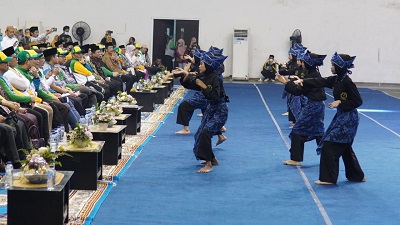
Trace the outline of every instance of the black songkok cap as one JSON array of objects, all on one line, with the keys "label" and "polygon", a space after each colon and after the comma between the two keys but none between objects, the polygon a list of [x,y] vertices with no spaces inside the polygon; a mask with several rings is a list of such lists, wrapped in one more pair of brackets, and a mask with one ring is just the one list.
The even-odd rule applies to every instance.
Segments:
[{"label": "black songkok cap", "polygon": [[54,44],[57,49],[59,45],[63,44],[63,42],[62,41],[58,41],[54,43]]},{"label": "black songkok cap", "polygon": [[89,52],[89,48],[90,48],[89,44],[84,44],[86,45],[81,46],[82,53],[88,53]]},{"label": "black songkok cap", "polygon": [[57,53],[57,48],[50,48],[43,51],[44,58],[45,57],[50,57],[48,56],[56,55]]},{"label": "black songkok cap", "polygon": [[13,46],[11,46],[7,48],[2,51],[7,57],[9,57],[13,55],[14,53],[15,55],[15,51]]},{"label": "black songkok cap", "polygon": [[114,46],[112,42],[106,42],[105,45],[106,49],[108,46]]},{"label": "black songkok cap", "polygon": [[99,46],[95,45],[97,44],[92,44],[90,45],[89,46],[90,50],[91,48],[92,53],[93,53],[98,50],[100,50]]},{"label": "black songkok cap", "polygon": [[29,31],[32,33],[36,31],[37,29],[38,31],[38,27],[37,26],[33,26],[29,28]]}]

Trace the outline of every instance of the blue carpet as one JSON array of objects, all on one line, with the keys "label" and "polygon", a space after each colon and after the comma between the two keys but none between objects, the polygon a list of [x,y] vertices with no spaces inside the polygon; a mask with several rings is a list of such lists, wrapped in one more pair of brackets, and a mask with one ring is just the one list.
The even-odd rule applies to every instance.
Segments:
[{"label": "blue carpet", "polygon": [[[400,217],[400,206],[398,202],[400,182],[397,166],[400,162],[396,155],[399,151],[399,124],[400,100],[366,89],[360,89],[364,100],[363,109],[388,109],[396,112],[366,112],[362,115],[358,134],[353,145],[367,179],[367,183],[352,183],[345,180],[343,165],[340,172],[338,185],[327,187],[312,184],[318,178],[319,158],[315,153],[316,142],[306,143],[305,159],[300,171],[295,167],[281,165],[281,161],[288,159],[289,155],[286,143],[290,143],[287,136],[290,131],[287,118],[280,115],[286,111],[285,100],[281,99],[283,85],[267,84],[256,85],[246,84],[226,84],[226,90],[230,97],[228,122],[226,135],[228,140],[213,150],[221,165],[214,167],[214,172],[207,174],[199,174],[195,171],[201,167],[195,159],[192,151],[194,134],[201,118],[194,115],[191,124],[192,135],[175,135],[175,131],[180,130],[181,126],[176,124],[176,115],[172,114],[158,131],[156,138],[152,138],[144,147],[140,155],[117,183],[99,210],[91,224],[274,224],[398,224]],[[336,111],[326,109],[326,128]],[[271,117],[263,102],[263,98],[270,111]],[[308,178],[312,186],[307,186]],[[304,171],[304,177],[299,173]],[[282,133],[284,141],[280,134],[279,129]],[[333,99],[328,98],[327,103]],[[191,91],[186,97],[191,96]],[[321,215],[326,211],[326,216]]]}]

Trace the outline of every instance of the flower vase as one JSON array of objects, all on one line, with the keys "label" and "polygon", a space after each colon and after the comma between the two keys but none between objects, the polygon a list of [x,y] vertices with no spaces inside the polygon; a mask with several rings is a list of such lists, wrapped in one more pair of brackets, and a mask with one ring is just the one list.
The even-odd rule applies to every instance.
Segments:
[{"label": "flower vase", "polygon": [[98,123],[98,130],[103,131],[105,131],[108,127],[108,123]]},{"label": "flower vase", "polygon": [[83,140],[74,140],[74,146],[78,147],[79,148],[83,148],[87,147],[88,144],[87,141]]}]

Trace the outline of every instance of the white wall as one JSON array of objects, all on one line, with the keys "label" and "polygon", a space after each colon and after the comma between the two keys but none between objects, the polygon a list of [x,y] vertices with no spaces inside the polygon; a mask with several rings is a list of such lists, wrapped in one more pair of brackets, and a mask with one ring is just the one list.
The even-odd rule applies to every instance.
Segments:
[{"label": "white wall", "polygon": [[[194,2],[183,0],[156,1],[152,0],[142,1],[117,0],[113,1],[100,0],[96,1],[90,0],[81,1],[75,0],[38,0],[34,1],[22,0],[17,1],[1,0],[0,6],[2,10],[0,24],[3,31],[7,25],[14,25],[20,28],[25,28],[25,21],[41,21],[43,28],[57,27],[60,33],[64,25],[72,26],[76,21],[86,21],[92,27],[92,34],[85,43],[99,42],[107,29],[115,31],[113,35],[119,44],[125,44],[130,36],[134,36],[138,43],[147,44],[151,47],[152,39],[153,19],[198,19],[200,23],[199,44],[203,49],[211,45],[224,48],[224,53],[229,56],[232,54],[232,36],[234,28],[250,28],[250,38],[249,42],[250,78],[260,77],[261,68],[268,55],[273,54],[278,61],[286,61],[290,35],[297,28],[302,31],[304,45],[314,52],[321,54],[328,54],[325,64],[320,70],[324,76],[330,75],[330,57],[336,51],[357,56],[352,76],[353,80],[360,82],[395,83],[400,83],[400,30],[398,26],[400,19],[400,0],[251,0],[235,3],[230,0],[221,0],[215,1],[207,0]],[[226,60],[226,71],[225,76],[230,76],[232,68],[232,57]]]}]

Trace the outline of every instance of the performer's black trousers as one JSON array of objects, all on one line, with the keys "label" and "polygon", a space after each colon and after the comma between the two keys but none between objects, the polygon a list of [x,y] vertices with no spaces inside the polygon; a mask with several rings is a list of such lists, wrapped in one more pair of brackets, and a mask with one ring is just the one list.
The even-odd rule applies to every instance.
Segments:
[{"label": "performer's black trousers", "polygon": [[364,174],[360,166],[357,158],[352,148],[351,143],[339,143],[324,141],[320,161],[320,171],[319,180],[325,182],[336,183],[338,178],[339,170],[339,159],[341,156],[344,163],[346,176],[349,181],[360,181],[364,178]]},{"label": "performer's black trousers", "polygon": [[[307,136],[304,136],[297,134],[292,133],[291,135],[291,139],[290,158],[295,161],[301,162],[303,161],[304,151],[304,144],[307,140]],[[317,137],[316,140],[317,145],[318,145],[321,139],[321,137]]]}]

